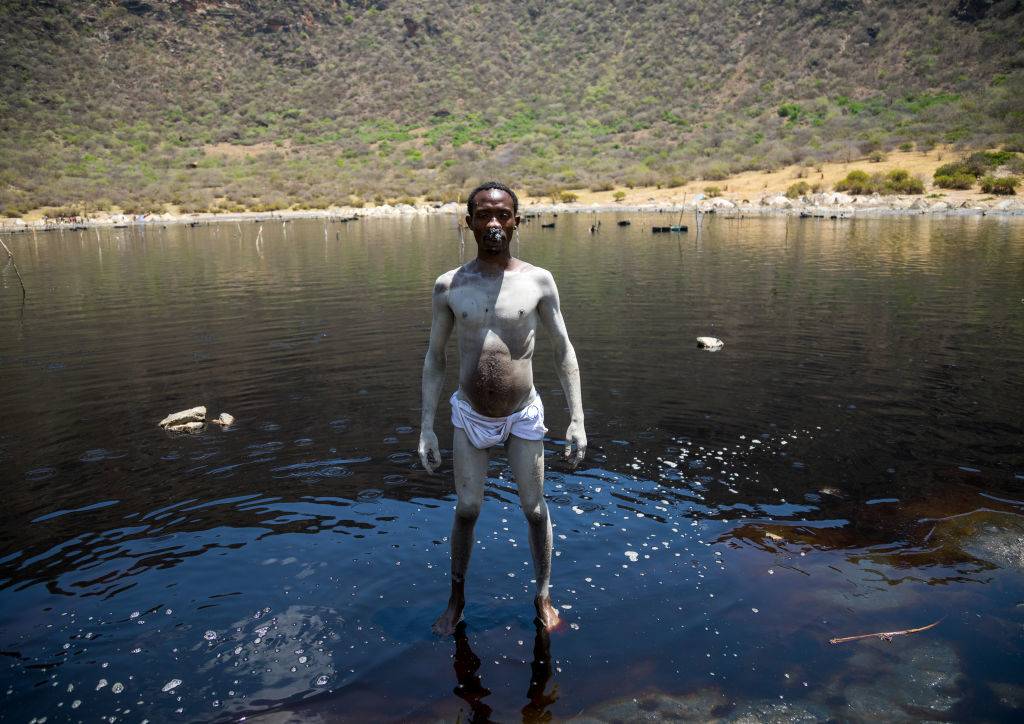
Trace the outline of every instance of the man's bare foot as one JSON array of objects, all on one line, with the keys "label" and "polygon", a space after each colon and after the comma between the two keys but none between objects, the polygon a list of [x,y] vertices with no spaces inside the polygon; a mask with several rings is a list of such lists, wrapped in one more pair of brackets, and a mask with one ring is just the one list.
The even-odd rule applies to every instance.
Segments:
[{"label": "man's bare foot", "polygon": [[450,599],[446,609],[435,622],[432,627],[433,632],[440,636],[447,636],[452,635],[455,631],[457,626],[462,619],[462,615],[464,607],[464,602]]},{"label": "man's bare foot", "polygon": [[560,625],[561,620],[557,611],[553,606],[549,597],[538,596],[534,599],[538,618],[544,629],[550,632],[556,629]]}]

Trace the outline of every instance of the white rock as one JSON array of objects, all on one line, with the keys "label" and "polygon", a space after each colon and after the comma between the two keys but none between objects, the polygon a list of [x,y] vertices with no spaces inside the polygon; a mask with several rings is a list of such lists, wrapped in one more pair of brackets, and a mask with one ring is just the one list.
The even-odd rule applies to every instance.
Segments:
[{"label": "white rock", "polygon": [[201,423],[205,420],[207,410],[205,406],[199,406],[171,414],[159,422],[160,427],[168,427],[181,424],[195,422]]},{"label": "white rock", "polygon": [[706,336],[696,337],[697,344],[699,348],[711,351],[716,351],[720,349],[724,346],[724,342],[718,338]]},{"label": "white rock", "polygon": [[235,419],[230,413],[223,412],[216,418],[209,421],[212,423],[224,427],[228,427],[234,423]]},{"label": "white rock", "polygon": [[782,194],[777,194],[765,197],[761,199],[761,205],[777,208],[792,208],[792,201]]},{"label": "white rock", "polygon": [[184,423],[166,426],[166,430],[174,432],[193,433],[201,431],[205,427],[205,422],[188,422]]},{"label": "white rock", "polygon": [[948,203],[941,201],[939,201],[931,205],[930,210],[932,212],[942,212],[946,211],[949,207]]}]

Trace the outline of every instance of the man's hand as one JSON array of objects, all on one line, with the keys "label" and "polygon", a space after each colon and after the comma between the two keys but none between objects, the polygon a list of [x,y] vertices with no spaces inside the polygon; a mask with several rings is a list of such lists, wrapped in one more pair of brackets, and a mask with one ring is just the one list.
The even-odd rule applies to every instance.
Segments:
[{"label": "man's hand", "polygon": [[436,435],[433,431],[423,430],[421,433],[418,446],[418,452],[421,463],[428,473],[433,473],[440,464],[441,458],[438,442]]},{"label": "man's hand", "polygon": [[[587,439],[583,424],[582,422],[571,422],[567,430],[566,434],[565,458],[575,467],[581,463],[586,451],[587,443]],[[575,446],[575,453],[573,456],[573,449]]]}]

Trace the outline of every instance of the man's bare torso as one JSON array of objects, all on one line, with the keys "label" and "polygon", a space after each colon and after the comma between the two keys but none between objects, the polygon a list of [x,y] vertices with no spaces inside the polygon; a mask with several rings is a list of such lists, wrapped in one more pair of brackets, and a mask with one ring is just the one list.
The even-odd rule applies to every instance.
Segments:
[{"label": "man's bare torso", "polygon": [[460,395],[480,414],[495,417],[506,416],[525,407],[533,388],[532,359],[539,319],[537,306],[543,301],[545,279],[551,276],[544,270],[519,260],[511,268],[497,274],[479,272],[473,261],[442,276],[438,283],[447,285],[447,303],[453,315],[458,338]]}]

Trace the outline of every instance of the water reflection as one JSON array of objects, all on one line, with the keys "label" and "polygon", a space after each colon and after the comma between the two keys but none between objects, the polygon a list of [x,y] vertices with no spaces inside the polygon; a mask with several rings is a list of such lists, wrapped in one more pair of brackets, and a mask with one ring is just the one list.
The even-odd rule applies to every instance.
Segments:
[{"label": "water reflection", "polygon": [[[0,423],[0,473],[7,484],[0,516],[0,636],[5,715],[210,720],[274,714],[361,720],[453,719],[458,705],[482,719],[637,718],[651,711],[696,717],[921,718],[1012,720],[1024,703],[1020,666],[1024,504],[1020,499],[1024,394],[1015,364],[1024,353],[1019,271],[1024,249],[1019,227],[984,220],[792,221],[708,219],[700,240],[655,238],[639,214],[627,228],[608,221],[592,236],[589,218],[564,217],[546,236],[524,229],[523,252],[555,273],[582,368],[591,451],[586,470],[559,468],[560,440],[546,440],[547,496],[554,527],[553,597],[567,626],[554,634],[557,668],[532,625],[530,556],[506,459],[493,455],[469,584],[472,636],[454,640],[458,698],[451,693],[451,641],[432,640],[428,627],[447,596],[448,533],[454,501],[450,468],[428,477],[413,456],[430,284],[459,254],[451,229],[423,219],[338,225],[267,225],[257,248],[257,225],[55,236],[16,251],[26,273],[49,284],[48,306],[28,305],[24,321],[0,306],[0,363],[7,407]],[[154,426],[164,414],[196,403],[233,413],[239,421],[232,430],[169,437]],[[944,616],[941,627],[900,641],[828,646],[834,635],[915,627]],[[562,397],[543,346],[536,367],[554,435],[565,428]],[[692,337],[707,333],[727,339],[714,355],[694,349]],[[534,635],[533,664],[522,656]]]},{"label": "water reflection", "polygon": [[[521,711],[523,722],[549,722],[552,718],[548,708],[559,699],[557,685],[548,691],[553,672],[550,633],[536,620],[533,647],[533,658],[530,664],[530,674],[526,697],[528,701]],[[455,646],[453,664],[458,684],[453,693],[469,705],[471,712],[469,720],[477,723],[490,722],[493,711],[483,700],[492,693],[483,684],[479,671],[482,663],[471,647],[465,622],[460,622],[454,634]],[[503,681],[503,686],[511,682]]]}]

